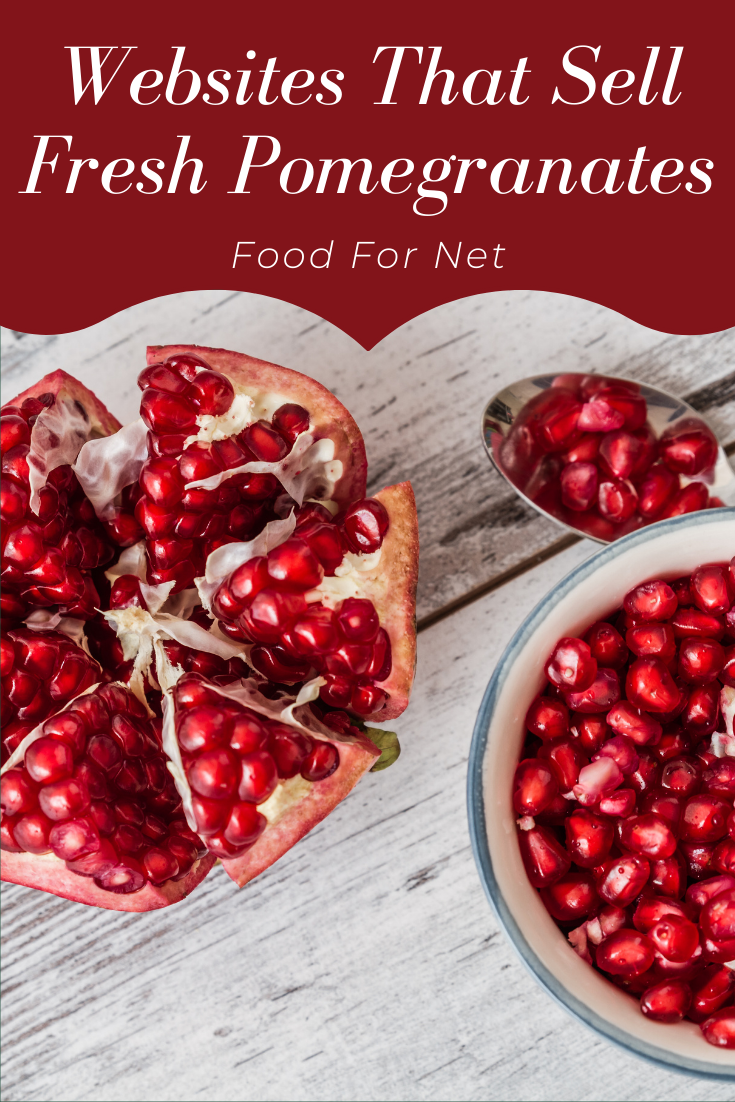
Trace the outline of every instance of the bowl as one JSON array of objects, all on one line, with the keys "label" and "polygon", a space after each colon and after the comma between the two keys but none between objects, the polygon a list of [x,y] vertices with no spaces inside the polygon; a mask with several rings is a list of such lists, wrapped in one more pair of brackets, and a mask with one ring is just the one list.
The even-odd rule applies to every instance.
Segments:
[{"label": "bowl", "polygon": [[507,647],[487,687],[474,729],[468,771],[468,812],[472,845],[482,884],[500,922],[521,959],[540,984],[573,1016],[621,1048],[668,1069],[708,1078],[735,1081],[735,1051],[709,1046],[697,1025],[686,1021],[666,1025],[649,1019],[640,1012],[638,1001],[620,990],[578,957],[546,910],[536,890],[529,884],[520,854],[511,797],[513,776],[525,736],[524,719],[529,705],[545,684],[543,665],[558,638],[576,634],[620,605],[627,590],[647,579],[683,576],[702,563],[729,560],[735,553],[735,509],[723,508],[690,514],[657,523],[611,543],[571,571],[544,598],[522,624]]}]

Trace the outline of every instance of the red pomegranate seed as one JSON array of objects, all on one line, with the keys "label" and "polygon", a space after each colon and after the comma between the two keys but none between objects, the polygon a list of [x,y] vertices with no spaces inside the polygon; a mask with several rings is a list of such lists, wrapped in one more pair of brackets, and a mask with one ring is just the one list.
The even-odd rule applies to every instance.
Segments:
[{"label": "red pomegranate seed", "polygon": [[711,794],[703,793],[689,797],[684,807],[680,825],[680,836],[683,841],[708,843],[717,841],[725,835],[727,828],[727,817],[731,807],[726,800]]},{"label": "red pomegranate seed", "polygon": [[680,703],[681,694],[663,660],[655,656],[650,656],[636,659],[629,667],[626,678],[626,695],[629,701],[636,706],[647,711],[657,713],[669,713]]},{"label": "red pomegranate seed", "polygon": [[707,487],[704,483],[697,481],[690,483],[677,492],[666,506],[658,519],[664,519],[685,514],[703,509],[707,506],[709,495]]},{"label": "red pomegranate seed", "polygon": [[240,617],[239,622],[251,638],[264,643],[278,643],[283,633],[307,607],[305,599],[301,593],[293,593],[266,587],[257,593],[250,606]]},{"label": "red pomegranate seed", "polygon": [[538,751],[539,758],[549,762],[559,785],[562,791],[569,791],[578,780],[581,768],[589,764],[588,759],[582,752],[578,744],[569,737],[564,737],[545,742]]},{"label": "red pomegranate seed", "polygon": [[550,392],[535,420],[536,434],[543,449],[548,452],[566,451],[579,440],[581,433],[577,426],[582,406],[573,393],[561,389]]},{"label": "red pomegranate seed", "polygon": [[569,462],[563,469],[560,476],[561,495],[563,504],[574,511],[584,511],[588,509],[596,502],[598,494],[598,470],[593,462]]},{"label": "red pomegranate seed", "polygon": [[606,474],[611,475],[616,479],[624,480],[629,479],[643,455],[644,450],[642,442],[635,436],[628,432],[621,430],[606,433],[601,440],[599,453],[601,464]]},{"label": "red pomegranate seed", "polygon": [[341,521],[344,536],[350,551],[365,554],[377,551],[381,546],[389,525],[389,518],[384,506],[376,499],[365,499],[349,507]]},{"label": "red pomegranate seed", "polygon": [[184,394],[188,389],[187,381],[163,364],[153,364],[142,370],[137,379],[137,385],[143,391],[150,388],[167,392],[173,394]]},{"label": "red pomegranate seed", "polygon": [[231,751],[225,748],[203,752],[193,762],[186,773],[192,787],[199,795],[209,799],[226,799],[234,794],[238,781],[239,770],[237,760]]},{"label": "red pomegranate seed", "polygon": [[691,1005],[692,995],[690,986],[682,980],[669,980],[656,984],[645,991],[642,996],[640,1004],[642,1013],[653,1020],[668,1023],[681,1021]]},{"label": "red pomegranate seed", "polygon": [[731,1049],[735,1048],[735,1008],[724,1008],[712,1014],[699,1025],[708,1043],[720,1047]]},{"label": "red pomegranate seed", "polygon": [[515,773],[513,797],[513,804],[516,814],[533,816],[544,809],[558,793],[558,786],[554,773],[549,764],[537,758],[529,758],[519,764]]},{"label": "red pomegranate seed", "polygon": [[678,602],[675,594],[669,585],[662,581],[652,581],[639,585],[627,593],[624,599],[623,606],[628,615],[638,620],[651,621],[659,621],[668,620],[676,611]]},{"label": "red pomegranate seed", "polygon": [[240,800],[255,804],[263,803],[272,793],[278,782],[278,774],[273,756],[266,751],[258,750],[240,757],[240,771],[238,785],[238,796]]},{"label": "red pomegranate seed", "polygon": [[660,723],[645,712],[626,701],[619,701],[607,714],[606,719],[611,728],[620,735],[626,737],[638,745],[655,744],[660,739],[662,730]]},{"label": "red pomegranate seed", "polygon": [[735,874],[735,841],[731,838],[726,838],[717,845],[712,856],[712,867],[720,872],[730,874]]},{"label": "red pomegranate seed", "polygon": [[594,399],[582,406],[578,421],[578,428],[586,432],[600,432],[607,433],[622,427],[625,420],[624,414],[618,410],[614,409],[606,400]]},{"label": "red pomegranate seed", "polygon": [[674,633],[671,625],[667,623],[652,623],[630,627],[626,633],[626,644],[637,657],[657,656],[667,663],[676,653],[676,645]]},{"label": "red pomegranate seed", "polygon": [[104,890],[119,894],[128,894],[140,890],[145,884],[146,876],[140,863],[130,856],[126,856],[116,864],[95,875],[95,883]]},{"label": "red pomegranate seed", "polygon": [[701,766],[695,757],[684,755],[664,763],[661,774],[661,787],[685,799],[697,792],[701,785]]},{"label": "red pomegranate seed", "polygon": [[593,757],[594,761],[604,758],[611,758],[623,774],[627,775],[635,772],[639,764],[639,757],[633,741],[624,735],[618,735],[608,739],[597,753]]},{"label": "red pomegranate seed", "polygon": [[245,713],[235,717],[232,723],[229,744],[238,754],[247,754],[260,749],[264,744],[268,736],[267,730],[263,722],[254,713]]},{"label": "red pomegranate seed", "polygon": [[583,920],[596,910],[600,902],[595,889],[593,879],[589,872],[575,870],[569,872],[549,887],[541,890],[541,897],[547,909],[554,919],[565,923]]},{"label": "red pomegranate seed", "polygon": [[326,684],[320,688],[320,699],[331,707],[342,708],[349,706],[353,689],[353,682],[349,678],[342,675],[325,674]]},{"label": "red pomegranate seed", "polygon": [[12,821],[12,832],[16,845],[20,846],[24,851],[39,855],[50,852],[49,834],[53,824],[41,811],[34,811],[25,814]]},{"label": "red pomegranate seed", "polygon": [[317,782],[325,779],[333,774],[339,766],[339,752],[334,745],[328,742],[316,742],[304,761],[301,770],[301,776],[310,781]]},{"label": "red pomegranate seed", "polygon": [[583,767],[580,771],[578,782],[573,787],[574,798],[584,807],[594,806],[601,798],[613,792],[623,782],[623,775],[616,762],[611,757],[603,757]]},{"label": "red pomegranate seed", "polygon": [[585,635],[585,640],[590,648],[592,656],[601,667],[617,669],[621,668],[628,660],[628,649],[622,637],[611,624],[604,622],[598,622],[589,629]]},{"label": "red pomegranate seed", "polygon": [[718,759],[702,773],[703,790],[722,797],[731,803],[735,800],[735,759],[731,758]]},{"label": "red pomegranate seed", "polygon": [[299,434],[308,430],[310,421],[310,417],[308,411],[298,404],[288,403],[279,407],[273,415],[272,420],[273,427],[287,440],[294,443]]},{"label": "red pomegranate seed", "polygon": [[564,848],[549,828],[537,826],[529,830],[520,830],[519,835],[519,843],[522,857],[527,874],[532,885],[539,888],[551,886],[568,872],[571,866],[571,859]]},{"label": "red pomegranate seed", "polygon": [[647,936],[633,929],[622,928],[603,940],[596,950],[595,959],[598,967],[602,970],[616,975],[627,976],[636,976],[648,971],[654,961],[654,948]]},{"label": "red pomegranate seed", "polygon": [[565,736],[569,733],[569,713],[563,702],[549,697],[542,696],[535,699],[531,705],[526,716],[525,723],[528,730],[542,739],[553,739]]},{"label": "red pomegranate seed", "polygon": [[165,509],[171,510],[180,503],[184,488],[184,484],[180,474],[177,461],[172,458],[154,458],[146,461],[141,471],[140,478],[140,486],[152,503]]},{"label": "red pomegranate seed", "polygon": [[674,832],[678,832],[683,806],[682,800],[670,791],[663,788],[651,788],[641,795],[639,811],[647,813],[652,812],[667,822]]},{"label": "red pomegranate seed", "polygon": [[266,557],[259,556],[252,559],[243,564],[232,573],[228,581],[228,586],[234,600],[243,605],[248,603],[263,589],[269,584],[269,575]]},{"label": "red pomegranate seed", "polygon": [[631,517],[635,511],[638,499],[637,492],[630,481],[611,478],[607,478],[599,482],[598,493],[598,508],[601,516],[614,524],[622,524]]},{"label": "red pomegranate seed", "polygon": [[650,869],[649,861],[644,857],[637,855],[625,855],[621,857],[609,859],[595,870],[596,887],[599,895],[608,903],[625,908],[634,900],[648,880]]},{"label": "red pomegranate seed", "polygon": [[184,450],[179,458],[178,465],[182,480],[186,483],[202,480],[216,474],[223,469],[221,462],[213,449],[212,445],[199,441],[195,441]]},{"label": "red pomegranate seed", "polygon": [[701,566],[693,572],[690,582],[695,603],[702,612],[715,616],[728,612],[735,598],[735,592],[726,567],[718,564]]},{"label": "red pomegranate seed", "polygon": [[[318,605],[307,609],[295,622],[291,633],[297,651],[306,656],[324,655],[339,645],[339,629],[337,616],[331,609]],[[359,602],[368,605],[375,621],[375,636],[379,627],[377,615],[369,601]],[[353,637],[359,642],[359,631]],[[359,617],[359,611],[354,616]],[[340,613],[340,625],[342,613]]]},{"label": "red pomegranate seed", "polygon": [[25,767],[31,779],[45,785],[69,776],[73,768],[73,758],[71,748],[63,742],[47,737],[41,737],[31,744],[26,752],[24,761]]},{"label": "red pomegranate seed", "polygon": [[712,468],[717,459],[718,447],[716,438],[705,423],[696,418],[685,418],[665,431],[660,438],[659,447],[663,461],[670,470],[682,474],[690,478]]},{"label": "red pomegranate seed", "polygon": [[597,674],[597,661],[592,657],[589,645],[580,639],[568,637],[560,640],[545,665],[545,674],[552,683],[561,688],[576,693],[582,692],[591,686]]},{"label": "red pomegranate seed", "polygon": [[142,856],[142,865],[147,879],[154,884],[160,884],[176,876],[179,870],[177,861],[173,854],[168,850],[156,847],[150,847]]},{"label": "red pomegranate seed", "polygon": [[0,780],[0,809],[5,813],[12,815],[18,815],[34,809],[37,805],[37,786],[21,768],[14,768],[5,773]]},{"label": "red pomegranate seed", "polygon": [[564,698],[570,709],[585,713],[607,712],[620,698],[620,685],[618,675],[614,669],[598,668],[595,678],[591,684],[586,690],[579,692],[564,692]]},{"label": "red pomegranate seed", "polygon": [[618,828],[620,843],[623,848],[654,860],[672,856],[677,847],[677,837],[666,820],[654,813],[649,812],[631,816],[619,822]]},{"label": "red pomegranate seed", "polygon": [[339,627],[344,637],[350,642],[365,643],[371,643],[376,639],[379,628],[379,619],[374,607],[369,600],[354,598],[347,598],[342,604],[337,616]]},{"label": "red pomegranate seed", "polygon": [[182,749],[190,753],[196,753],[206,750],[217,750],[228,742],[225,723],[226,717],[220,707],[204,705],[192,708],[185,713],[177,730],[177,737]]},{"label": "red pomegranate seed", "polygon": [[650,520],[655,519],[671,501],[674,495],[679,489],[679,478],[662,464],[655,464],[647,473],[638,485],[638,510],[645,519]]},{"label": "red pomegranate seed", "polygon": [[735,984],[735,974],[725,966],[711,965],[705,968],[699,978],[691,983],[693,999],[687,1017],[696,1022],[703,1022],[726,1003],[731,998]]},{"label": "red pomegranate seed", "polygon": [[686,730],[691,732],[696,741],[712,733],[716,729],[719,710],[720,685],[716,680],[706,684],[695,686],[689,695],[681,714],[681,723]]},{"label": "red pomegranate seed", "polygon": [[687,872],[686,863],[678,851],[671,857],[652,861],[649,882],[649,887],[663,895],[678,899],[685,893],[687,878]]},{"label": "red pomegranate seed", "polygon": [[670,914],[662,918],[652,927],[648,931],[648,936],[653,943],[656,950],[668,960],[680,963],[690,960],[694,955],[699,946],[699,932],[696,925],[682,915]]},{"label": "red pomegranate seed", "polygon": [[235,846],[239,847],[252,845],[263,832],[267,825],[266,817],[259,813],[255,804],[251,802],[240,801],[234,805],[231,812],[224,830],[224,836],[227,842]]},{"label": "red pomegranate seed", "polygon": [[573,713],[570,729],[571,735],[578,741],[581,748],[588,755],[595,753],[611,735],[612,731],[602,716],[598,714]]},{"label": "red pomegranate seed", "polygon": [[691,638],[682,640],[679,650],[679,658],[678,671],[680,677],[689,683],[708,682],[717,677],[725,663],[725,654],[720,644],[714,640],[703,638]]},{"label": "red pomegranate seed", "polygon": [[717,893],[714,897],[705,902],[699,914],[699,924],[705,936],[715,941],[723,941],[735,938],[735,889],[730,888]]},{"label": "red pomegranate seed", "polygon": [[599,866],[607,856],[614,840],[614,828],[612,823],[585,809],[577,809],[565,820],[566,844],[567,851],[575,864],[584,868],[593,868]]},{"label": "red pomegranate seed", "polygon": [[597,809],[600,814],[612,817],[626,818],[632,813],[636,803],[636,793],[631,788],[620,788],[612,793],[601,797]]},{"label": "red pomegranate seed", "polygon": [[234,389],[229,379],[221,373],[211,369],[205,369],[196,374],[187,388],[187,395],[199,414],[218,416],[225,413],[230,407],[234,398]]},{"label": "red pomegranate seed", "polygon": [[79,818],[55,823],[49,834],[49,843],[55,856],[64,860],[74,860],[96,852],[100,847],[101,842],[98,831],[93,820],[86,818]]}]

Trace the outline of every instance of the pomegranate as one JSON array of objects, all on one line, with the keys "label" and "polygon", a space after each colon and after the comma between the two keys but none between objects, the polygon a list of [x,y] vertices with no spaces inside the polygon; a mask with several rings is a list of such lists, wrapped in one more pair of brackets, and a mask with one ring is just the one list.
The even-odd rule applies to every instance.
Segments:
[{"label": "pomegranate", "polygon": [[122,429],[87,390],[59,371],[3,409],[3,629],[0,654],[3,702],[2,828],[3,878],[111,909],[148,910],[181,900],[219,860],[240,886],[267,867],[343,800],[365,770],[386,768],[400,753],[395,734],[365,726],[365,718],[394,719],[407,705],[415,659],[416,516],[409,483],[365,497],[366,464],[362,437],[344,407],[319,384],[295,372],[221,350],[173,347],[151,350],[140,378],[142,419]]},{"label": "pomegranate", "polygon": [[[521,855],[529,878],[554,921],[567,932],[571,946],[587,962],[640,1001],[641,1013],[660,1022],[695,1021],[709,1043],[735,1048],[735,1024],[731,1005],[735,989],[735,698],[727,663],[735,638],[735,559],[730,563],[706,563],[686,578],[645,580],[625,594],[622,606],[575,637],[560,638],[544,665],[545,687],[527,709],[525,756],[516,769],[513,793]],[[602,454],[607,464],[623,462],[610,446]],[[614,433],[616,446],[631,429],[621,425]]]},{"label": "pomegranate", "polygon": [[718,442],[709,427],[698,417],[688,416],[665,429],[658,441],[647,419],[647,404],[638,384],[628,380],[569,373],[555,377],[551,386],[531,398],[517,414],[507,435],[493,434],[494,458],[500,469],[523,494],[569,526],[606,541],[654,521],[720,504],[706,489],[718,457]]}]

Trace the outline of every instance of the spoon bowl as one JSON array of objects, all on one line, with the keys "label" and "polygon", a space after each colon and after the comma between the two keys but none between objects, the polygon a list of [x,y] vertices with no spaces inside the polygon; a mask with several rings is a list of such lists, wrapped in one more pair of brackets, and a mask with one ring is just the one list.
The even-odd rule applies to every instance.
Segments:
[{"label": "spoon bowl", "polygon": [[[637,513],[623,523],[613,524],[592,510],[577,512],[553,500],[553,494],[544,496],[544,506],[537,501],[538,471],[543,461],[552,458],[545,456],[532,467],[506,462],[508,439],[520,413],[530,400],[560,383],[560,375],[545,374],[529,377],[513,383],[499,391],[487,404],[482,415],[482,435],[484,447],[493,465],[519,496],[537,511],[567,530],[605,544],[656,521],[645,519]],[[605,376],[605,383],[634,384],[647,404],[648,423],[658,439],[668,429],[687,418],[693,418],[706,424],[700,413],[685,401],[659,388],[622,377]],[[711,468],[692,479],[680,474],[681,487],[693,481],[705,482],[711,497],[720,498],[718,504],[735,505],[735,475],[722,446],[718,443],[717,460]],[[567,374],[562,377],[564,383],[580,381],[588,376]]]}]

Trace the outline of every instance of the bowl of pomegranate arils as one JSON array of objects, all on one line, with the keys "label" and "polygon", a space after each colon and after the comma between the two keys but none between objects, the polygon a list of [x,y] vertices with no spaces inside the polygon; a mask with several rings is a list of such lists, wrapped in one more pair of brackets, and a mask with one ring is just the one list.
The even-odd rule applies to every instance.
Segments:
[{"label": "bowl of pomegranate arils", "polygon": [[521,625],[494,672],[477,719],[470,758],[468,793],[470,826],[476,860],[488,897],[521,959],[550,994],[571,1013],[614,1043],[668,1068],[721,1079],[735,1079],[735,560],[735,510],[716,509],[668,520],[627,536],[599,551],[560,581]]},{"label": "bowl of pomegranate arils", "polygon": [[138,420],[122,428],[92,392],[61,370],[46,377],[2,408],[2,777],[2,879],[116,911],[162,908],[187,896],[218,862],[240,887],[271,865],[342,800],[366,771],[386,768],[400,753],[395,733],[371,725],[395,720],[407,706],[414,673],[418,537],[414,496],[407,481],[366,497],[367,463],[362,435],[348,411],[324,386],[300,373],[223,349],[172,346],[148,348]]},{"label": "bowl of pomegranate arils", "polygon": [[656,521],[713,507],[735,504],[735,475],[717,438],[700,414],[685,401],[656,387],[625,378],[571,373],[558,375],[541,375],[519,380],[505,388],[488,403],[483,415],[483,440],[488,455],[499,472],[528,503],[563,526],[604,544]]}]

